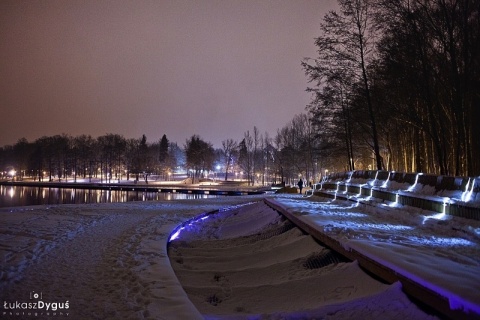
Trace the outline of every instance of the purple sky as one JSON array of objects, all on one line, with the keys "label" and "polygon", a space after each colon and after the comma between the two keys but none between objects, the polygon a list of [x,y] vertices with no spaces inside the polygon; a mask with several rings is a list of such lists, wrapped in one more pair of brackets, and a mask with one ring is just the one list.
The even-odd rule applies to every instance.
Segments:
[{"label": "purple sky", "polygon": [[31,142],[40,137],[64,133],[72,135],[89,134],[95,137],[108,133],[117,133],[129,138],[139,138],[145,133],[149,142],[157,141],[164,133],[172,141],[182,146],[193,133],[219,147],[224,139],[241,140],[244,132],[257,126],[261,133],[268,132],[272,136],[296,115],[303,112],[311,97],[305,90],[308,84],[300,64],[303,57],[316,57],[314,38],[319,35],[319,24],[326,11],[336,8],[336,0],[284,1],[243,0],[203,1],[123,1],[75,0],[41,1],[1,0],[0,5],[0,146],[12,144],[24,136]]}]

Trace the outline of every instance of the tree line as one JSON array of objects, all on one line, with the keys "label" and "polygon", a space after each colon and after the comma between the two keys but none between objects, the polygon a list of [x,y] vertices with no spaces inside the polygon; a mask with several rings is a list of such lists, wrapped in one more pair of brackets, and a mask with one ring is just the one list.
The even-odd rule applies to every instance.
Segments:
[{"label": "tree line", "polygon": [[480,12],[480,0],[339,0],[339,10],[327,13],[320,24],[320,36],[315,39],[318,57],[305,59],[301,64],[312,85],[308,90],[313,96],[308,108],[314,125],[318,151],[323,158],[342,162],[346,170],[371,168],[412,172],[425,172],[446,175],[474,176],[480,174],[480,126],[476,125],[480,117]]},{"label": "tree line", "polygon": [[169,143],[165,134],[159,142],[148,144],[145,135],[138,139],[127,139],[118,134],[107,134],[94,139],[88,135],[82,135],[74,137],[64,134],[63,135],[45,136],[38,139],[33,142],[29,142],[24,138],[20,139],[15,145],[0,147],[0,162],[5,174],[14,169],[18,177],[29,176],[39,181],[51,181],[55,178],[59,179],[71,177],[76,181],[77,177],[85,179],[99,178],[103,182],[124,179],[130,180],[131,176],[136,180],[147,179],[147,175],[153,172],[165,175],[175,162],[179,147],[175,144]]},{"label": "tree line", "polygon": [[256,184],[265,185],[269,184],[294,183],[301,176],[311,180],[315,179],[313,154],[306,152],[304,142],[310,122],[305,114],[295,116],[293,121],[279,131],[273,140],[267,133],[261,134],[256,126],[252,131],[246,131],[240,141],[229,139],[222,141],[222,148],[215,149],[211,143],[203,140],[199,135],[192,135],[183,146],[170,142],[165,133],[159,141],[148,142],[145,135],[138,139],[132,138],[128,139],[118,134],[108,134],[94,138],[88,135],[82,135],[74,137],[65,134],[45,137],[30,142],[23,138],[13,145],[8,145],[0,148],[0,166],[3,176],[12,175],[9,171],[14,171],[18,180],[28,176],[36,181],[60,181],[67,178],[74,181],[80,178],[84,180],[107,182],[115,182],[121,180],[147,181],[153,175],[162,180],[172,179],[174,173],[185,172],[192,183],[198,182],[202,179],[214,178],[228,180],[242,180],[251,185]]}]

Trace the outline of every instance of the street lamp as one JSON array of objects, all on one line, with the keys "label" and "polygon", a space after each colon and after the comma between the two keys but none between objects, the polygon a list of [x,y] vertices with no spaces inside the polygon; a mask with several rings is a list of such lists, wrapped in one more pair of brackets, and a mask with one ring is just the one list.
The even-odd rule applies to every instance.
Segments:
[{"label": "street lamp", "polygon": [[12,180],[15,180],[16,173],[17,172],[13,169],[9,171],[8,174],[8,175],[12,177]]}]

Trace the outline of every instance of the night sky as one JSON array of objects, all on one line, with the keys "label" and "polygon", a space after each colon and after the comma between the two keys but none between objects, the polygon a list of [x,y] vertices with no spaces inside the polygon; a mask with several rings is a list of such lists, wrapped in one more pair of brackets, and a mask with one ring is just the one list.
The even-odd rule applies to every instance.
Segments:
[{"label": "night sky", "polygon": [[65,133],[73,136],[88,134],[95,137],[108,133],[118,133],[127,138],[139,138],[145,133],[149,142],[154,142],[166,134],[169,140],[183,146],[186,139],[196,133],[219,148],[224,139],[241,140],[245,131],[257,126],[261,133],[267,132],[272,136],[297,114],[304,112],[311,96],[304,91],[309,85],[300,64],[303,58],[317,56],[313,39],[319,35],[319,23],[328,10],[335,9],[336,0],[286,1],[241,0],[205,1],[123,1],[76,0],[40,1],[1,0],[0,8],[0,146],[14,143],[23,136],[32,142],[39,137]]}]

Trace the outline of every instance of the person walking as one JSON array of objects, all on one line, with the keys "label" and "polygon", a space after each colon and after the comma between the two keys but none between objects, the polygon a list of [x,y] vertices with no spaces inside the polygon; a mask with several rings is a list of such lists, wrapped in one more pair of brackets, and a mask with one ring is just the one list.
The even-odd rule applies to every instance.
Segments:
[{"label": "person walking", "polygon": [[297,184],[299,188],[300,194],[302,194],[303,185],[303,181],[304,180],[300,179]]}]

